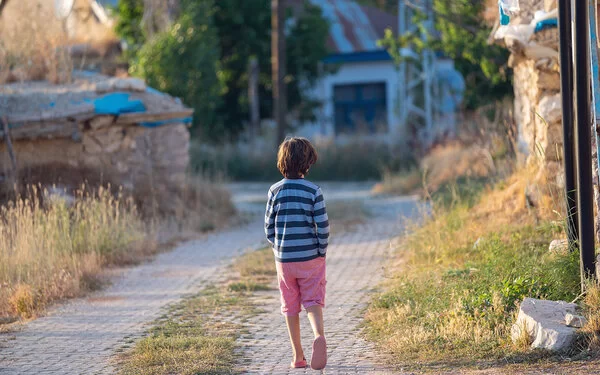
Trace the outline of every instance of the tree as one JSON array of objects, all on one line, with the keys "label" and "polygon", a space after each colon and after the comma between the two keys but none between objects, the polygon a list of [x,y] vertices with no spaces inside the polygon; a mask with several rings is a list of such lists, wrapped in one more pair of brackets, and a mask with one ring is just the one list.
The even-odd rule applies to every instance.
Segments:
[{"label": "tree", "polygon": [[[481,17],[485,5],[483,0],[433,0],[437,35],[429,35],[424,44],[420,37],[421,32],[407,34],[395,37],[389,30],[380,44],[386,47],[397,63],[402,59],[398,52],[400,47],[410,47],[417,50],[427,47],[444,53],[454,60],[456,69],[464,76],[466,84],[465,105],[466,109],[473,109],[497,100],[512,93],[511,74],[507,67],[508,51],[498,46],[490,45],[487,42],[490,30]],[[417,13],[414,20],[421,30],[424,20],[422,14]]]},{"label": "tree", "polygon": [[217,75],[219,68],[219,57],[218,40],[215,29],[212,24],[212,13],[214,9],[212,2],[207,0],[200,2],[193,0],[186,0],[185,5],[185,11],[173,25],[165,32],[159,34],[145,43],[139,51],[130,69],[132,73],[144,77],[149,85],[177,97],[182,98],[183,102],[195,109],[194,122],[196,128],[206,135],[224,131],[216,117],[216,109],[220,103],[220,92],[222,87]]},{"label": "tree", "polygon": [[[271,48],[270,44],[271,14],[269,0],[196,0],[196,3],[212,7],[210,13],[212,20],[211,28],[215,30],[218,39],[219,61],[217,75],[221,86],[218,103],[215,109],[215,125],[211,126],[211,139],[235,139],[249,121],[248,72],[248,63],[251,58],[256,58],[259,65],[259,79],[260,113],[265,117],[271,117],[273,112],[271,66]],[[288,8],[286,34],[287,74],[285,78],[288,90],[288,108],[304,118],[311,118],[315,103],[311,102],[307,94],[318,78],[320,73],[318,66],[320,61],[327,56],[326,42],[329,30],[328,22],[323,16],[320,8],[306,2],[303,8],[294,15]],[[134,50],[148,41],[147,37],[139,25],[143,15],[143,0],[119,0],[117,32]],[[187,0],[181,3],[181,14],[185,14]],[[133,52],[129,57],[134,66],[137,58]]]}]

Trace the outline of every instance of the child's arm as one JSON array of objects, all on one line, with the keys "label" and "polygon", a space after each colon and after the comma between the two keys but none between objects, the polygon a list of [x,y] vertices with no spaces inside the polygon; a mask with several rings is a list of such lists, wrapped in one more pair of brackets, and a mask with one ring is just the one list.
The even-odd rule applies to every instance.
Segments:
[{"label": "child's arm", "polygon": [[275,214],[276,214],[274,206],[274,196],[270,189],[268,193],[268,198],[266,207],[265,218],[265,232],[268,242],[274,245],[275,239]]},{"label": "child's arm", "polygon": [[317,238],[319,243],[319,252],[321,255],[325,255],[327,250],[328,245],[329,231],[329,223],[325,203],[321,189],[319,188],[316,193],[313,216],[316,227],[317,234]]}]

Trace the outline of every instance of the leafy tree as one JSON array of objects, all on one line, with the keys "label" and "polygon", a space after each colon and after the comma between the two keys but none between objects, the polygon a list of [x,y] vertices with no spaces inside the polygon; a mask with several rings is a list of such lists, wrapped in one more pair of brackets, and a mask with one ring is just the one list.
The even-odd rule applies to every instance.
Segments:
[{"label": "leafy tree", "polygon": [[[194,3],[206,10],[207,18],[194,18],[197,28],[210,28],[217,36],[217,49],[220,53],[217,74],[220,84],[219,95],[220,99],[215,107],[214,125],[211,125],[208,135],[214,139],[235,138],[243,129],[249,117],[248,80],[248,63],[253,56],[258,59],[260,73],[259,82],[260,108],[262,117],[268,117],[272,115],[271,72],[271,13],[269,0],[195,0],[182,1],[181,11],[184,16],[188,13],[189,3]],[[318,80],[320,72],[318,66],[320,61],[327,56],[326,42],[330,26],[323,16],[320,8],[305,2],[304,6],[294,14],[288,11],[288,31],[286,36],[287,58],[288,108],[305,117],[311,117],[314,105],[307,96],[308,89]],[[118,11],[119,15],[117,31],[131,46],[139,46],[149,42],[139,26],[143,12],[136,11],[144,0],[120,0]],[[134,67],[140,55],[131,59]],[[193,105],[184,98],[185,103]]]},{"label": "leafy tree", "polygon": [[220,92],[222,87],[217,75],[219,68],[219,58],[218,39],[212,23],[212,13],[214,9],[211,0],[199,2],[192,0],[187,0],[185,11],[169,30],[158,35],[144,44],[139,51],[130,68],[133,74],[144,77],[149,85],[180,98],[188,105],[195,109],[194,123],[205,135],[223,131],[215,115],[215,111],[220,102]]},{"label": "leafy tree", "polygon": [[144,10],[144,5],[143,0],[119,0],[116,10],[118,17],[115,27],[116,33],[126,42],[128,50],[127,51],[126,57],[133,58],[145,41],[145,35],[141,23]]},{"label": "leafy tree", "polygon": [[420,35],[425,32],[423,25],[424,19],[422,14],[417,13],[413,21],[418,27],[418,31],[395,37],[390,30],[386,31],[385,37],[380,41],[387,49],[398,64],[402,59],[398,52],[400,47],[410,47],[417,51],[426,47],[441,51],[454,60],[456,69],[464,76],[466,84],[465,101],[465,108],[472,109],[497,100],[511,93],[512,89],[510,72],[507,68],[508,51],[498,46],[488,45],[487,41],[490,31],[481,16],[486,3],[482,0],[433,0],[433,8],[435,15],[436,35],[428,35],[425,41],[421,40]]}]

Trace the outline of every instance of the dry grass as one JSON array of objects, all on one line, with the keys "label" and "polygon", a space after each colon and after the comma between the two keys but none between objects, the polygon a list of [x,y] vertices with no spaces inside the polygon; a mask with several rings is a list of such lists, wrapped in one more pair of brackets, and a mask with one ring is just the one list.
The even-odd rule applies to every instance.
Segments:
[{"label": "dry grass", "polygon": [[119,363],[121,375],[139,374],[150,375],[162,375],[179,374],[183,375],[204,374],[233,374],[235,341],[243,327],[239,320],[239,316],[252,312],[252,306],[238,293],[231,292],[222,287],[208,287],[201,293],[174,306],[166,316],[158,320],[144,338],[137,342],[133,348],[121,355]]},{"label": "dry grass", "polygon": [[80,190],[72,203],[68,198],[31,188],[29,193],[5,205],[0,208],[0,317],[5,318],[16,316],[32,318],[49,303],[55,300],[77,296],[95,286],[102,267],[111,264],[125,264],[133,262],[146,254],[154,252],[156,247],[131,200],[115,196],[105,189],[100,189],[96,192]]},{"label": "dry grass", "polygon": [[53,7],[53,2],[38,0],[26,0],[22,1],[9,1],[2,14],[0,21],[0,83],[19,81],[46,79],[51,82],[57,83],[71,81],[72,63],[67,47],[65,48],[67,37],[62,25],[54,16]]},{"label": "dry grass", "polygon": [[269,248],[247,253],[238,258],[232,266],[233,274],[231,279],[216,286],[210,286],[197,295],[178,304],[150,330],[146,336],[120,357],[120,375],[139,374],[161,375],[180,374],[234,374],[236,339],[247,331],[247,317],[258,312],[256,301],[252,300],[253,292],[270,289],[276,275],[273,255]]},{"label": "dry grass", "polygon": [[[457,187],[445,206],[434,205],[433,216],[422,227],[418,228],[399,245],[397,267],[387,269],[389,280],[384,287],[385,291],[373,300],[367,314],[369,336],[385,350],[392,353],[397,364],[427,369],[451,366],[480,364],[501,359],[506,362],[537,361],[541,357],[509,341],[509,330],[513,322],[517,303],[525,296],[541,298],[571,300],[579,293],[577,254],[549,254],[547,248],[551,239],[564,237],[561,217],[557,214],[559,197],[547,196],[550,191],[541,185],[534,170],[527,169],[519,172],[494,188],[487,188],[479,195],[471,193],[465,197]],[[532,199],[526,196],[527,189],[535,181],[539,187],[534,205],[530,206]]]},{"label": "dry grass", "polygon": [[[498,175],[499,171],[492,155],[488,149],[477,144],[466,145],[460,142],[452,142],[436,146],[421,161],[418,168],[405,172],[398,173],[384,172],[382,182],[375,186],[373,192],[377,194],[410,194],[417,193],[424,194],[436,192],[446,185],[454,183],[461,179],[483,179]],[[503,163],[502,171],[506,173],[506,168]]]},{"label": "dry grass", "polygon": [[582,330],[587,339],[587,343],[590,349],[600,353],[600,285],[598,281],[589,284],[583,303],[585,310],[585,314],[587,319],[587,323]]},{"label": "dry grass", "polygon": [[270,248],[266,248],[260,250],[247,253],[238,258],[233,265],[234,270],[239,273],[239,277],[229,281],[228,288],[232,291],[245,291],[268,290],[272,289],[272,284],[276,278],[276,271],[273,253]]}]

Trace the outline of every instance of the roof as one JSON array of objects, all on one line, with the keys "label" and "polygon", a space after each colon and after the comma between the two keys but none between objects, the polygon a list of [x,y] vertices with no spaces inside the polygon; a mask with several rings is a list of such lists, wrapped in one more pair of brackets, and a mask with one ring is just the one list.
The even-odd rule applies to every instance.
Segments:
[{"label": "roof", "polygon": [[[383,37],[386,28],[390,28],[397,34],[397,16],[384,12],[377,8],[361,5],[351,0],[307,0],[312,4],[318,6],[322,9],[324,17],[328,19],[330,23],[330,34],[328,40],[328,46],[333,54],[337,55],[379,51],[384,50],[377,46],[377,41]],[[305,0],[289,0],[289,5],[297,9],[301,7]]]},{"label": "roof", "polygon": [[[143,81],[131,78],[113,78],[90,72],[75,71],[73,75],[73,82],[66,84],[54,84],[44,81],[36,81],[8,84],[0,86],[0,114],[7,119],[13,139],[22,139],[71,137],[80,124],[102,115],[111,115],[114,119],[112,123],[121,126],[128,126],[138,124],[145,126],[155,126],[167,121],[187,122],[193,111],[185,106],[177,99],[147,87]],[[4,135],[0,130],[0,140]]]}]

